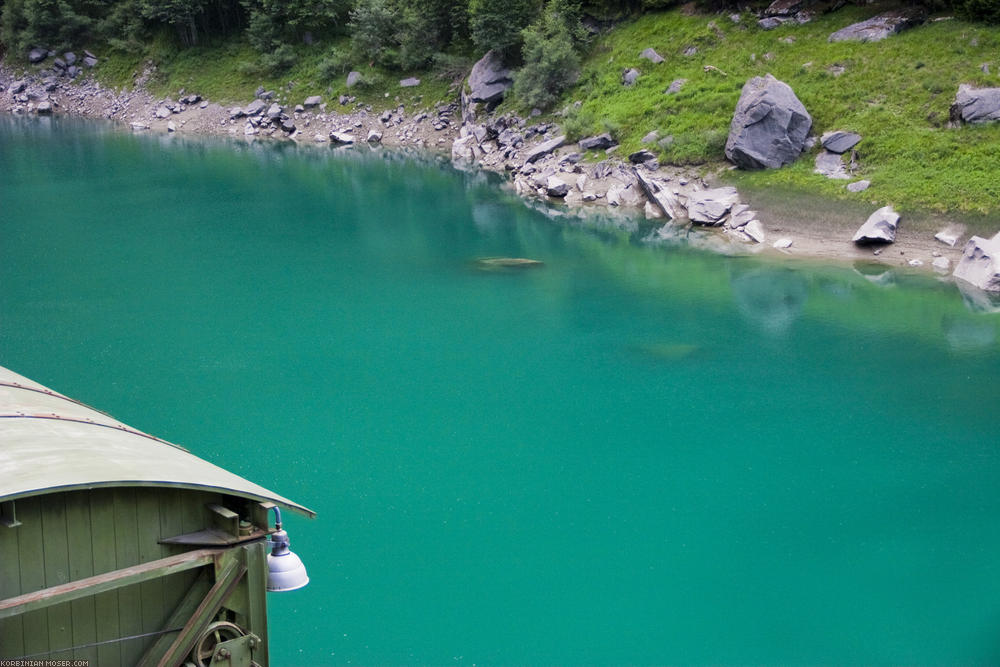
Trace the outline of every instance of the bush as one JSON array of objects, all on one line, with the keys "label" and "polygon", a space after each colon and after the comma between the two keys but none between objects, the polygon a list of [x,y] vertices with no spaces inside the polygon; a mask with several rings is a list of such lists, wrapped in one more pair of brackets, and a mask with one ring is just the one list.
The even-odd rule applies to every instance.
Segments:
[{"label": "bush", "polygon": [[564,91],[576,81],[580,68],[580,60],[574,45],[574,37],[579,35],[579,19],[574,17],[574,7],[566,0],[550,0],[540,18],[522,32],[524,42],[523,53],[524,65],[515,76],[514,95],[529,107],[549,108],[558,100]]},{"label": "bush", "polygon": [[348,72],[351,70],[351,61],[350,54],[342,50],[333,47],[320,61],[317,66],[318,73],[323,80],[330,80]]}]

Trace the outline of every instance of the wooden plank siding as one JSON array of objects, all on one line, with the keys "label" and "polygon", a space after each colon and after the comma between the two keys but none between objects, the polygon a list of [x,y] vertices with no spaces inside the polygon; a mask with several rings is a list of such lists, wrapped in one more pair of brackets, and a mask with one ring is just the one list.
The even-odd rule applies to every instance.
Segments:
[{"label": "wooden plank siding", "polygon": [[[16,509],[21,525],[11,528],[0,526],[0,600],[5,599],[193,550],[190,546],[158,544],[159,539],[202,529],[211,523],[206,503],[231,504],[221,493],[152,487],[121,487],[57,493],[16,500]],[[102,642],[161,630],[201,572],[195,569],[54,605],[0,620],[0,659],[36,655],[40,658],[90,660],[92,665],[132,667],[157,639],[156,635],[123,641]]]}]

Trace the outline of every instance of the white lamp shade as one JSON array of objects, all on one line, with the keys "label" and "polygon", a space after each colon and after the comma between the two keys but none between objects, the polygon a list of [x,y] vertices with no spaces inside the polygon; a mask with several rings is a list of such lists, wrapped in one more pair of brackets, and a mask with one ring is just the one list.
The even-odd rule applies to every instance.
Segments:
[{"label": "white lamp shade", "polygon": [[301,559],[294,553],[286,549],[279,555],[267,554],[268,571],[267,590],[271,592],[279,592],[295,590],[303,587],[310,581]]}]

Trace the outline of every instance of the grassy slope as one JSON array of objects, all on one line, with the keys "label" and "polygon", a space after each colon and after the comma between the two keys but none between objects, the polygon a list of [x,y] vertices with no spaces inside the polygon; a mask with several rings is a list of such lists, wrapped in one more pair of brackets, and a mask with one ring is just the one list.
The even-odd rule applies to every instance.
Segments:
[{"label": "grassy slope", "polygon": [[[841,128],[861,133],[859,178],[870,178],[873,188],[861,194],[847,194],[843,184],[812,173],[814,152],[782,170],[747,173],[731,171],[727,177],[746,190],[799,190],[876,205],[891,203],[901,210],[994,214],[1000,211],[1000,162],[995,158],[1000,139],[1000,123],[947,129],[948,110],[960,82],[1000,87],[1000,29],[954,20],[931,22],[876,44],[828,43],[828,34],[885,8],[850,6],[801,26],[789,25],[770,31],[761,30],[749,14],[735,25],[727,15],[687,15],[677,10],[647,14],[616,28],[593,43],[577,85],[566,94],[564,102],[582,101],[582,108],[562,120],[573,135],[612,129],[621,138],[623,155],[641,147],[640,139],[653,129],[674,139],[668,147],[644,146],[659,151],[664,162],[721,166],[729,123],[744,81],[769,72],[791,85],[814,119],[815,133]],[[346,38],[332,44],[298,47],[297,65],[278,76],[247,73],[257,55],[243,40],[233,39],[211,46],[180,50],[166,33],[151,42],[145,55],[108,54],[98,71],[105,84],[127,87],[147,59],[157,63],[157,73],[149,85],[156,94],[176,97],[182,88],[224,103],[246,103],[258,85],[277,91],[283,102],[296,103],[315,93],[329,100],[348,92],[379,109],[402,103],[413,109],[456,98],[451,82],[428,72],[389,72],[358,63],[353,64],[372,84],[347,90],[342,75],[325,80],[318,65],[331,47],[347,51]],[[621,71],[634,66],[643,73],[633,88],[620,85]],[[667,59],[657,66],[637,56],[648,45]],[[663,94],[672,79],[688,79],[679,94]],[[422,79],[420,87],[404,89],[397,82],[408,75]],[[992,75],[979,70],[983,62],[990,63]],[[691,45],[698,49],[693,57],[682,54]],[[840,77],[831,73],[833,67],[845,68]],[[703,70],[709,64],[727,74]]]},{"label": "grassy slope", "polygon": [[[618,28],[596,41],[578,83],[565,100],[584,102],[569,125],[587,133],[609,127],[618,131],[624,154],[640,148],[640,139],[652,129],[674,137],[673,143],[660,151],[665,162],[697,164],[721,160],[729,123],[744,81],[769,72],[790,85],[814,118],[814,132],[841,129],[859,132],[865,139],[858,147],[861,168],[858,176],[872,180],[871,190],[853,196],[845,191],[843,181],[832,181],[812,173],[814,153],[779,171],[732,174],[737,184],[750,188],[799,187],[834,197],[849,197],[879,204],[892,203],[901,209],[991,213],[1000,211],[1000,163],[995,156],[1000,140],[1000,123],[947,130],[948,110],[960,83],[1000,86],[1000,30],[957,20],[932,22],[879,43],[829,43],[826,38],[833,31],[879,12],[879,8],[848,7],[804,25],[787,25],[771,31],[762,31],[748,15],[736,26],[727,15],[687,16],[678,11],[649,14]],[[621,71],[634,66],[643,74],[631,89],[620,85]],[[649,45],[667,59],[657,66],[637,56]],[[678,95],[663,94],[672,79],[689,79]],[[728,75],[703,71],[705,65],[713,65]],[[699,49],[693,57],[682,54],[690,45]],[[979,67],[989,61],[993,74],[984,74]],[[837,65],[845,72],[837,77],[830,70]]]},{"label": "grassy slope", "polygon": [[[177,97],[181,88],[223,104],[243,104],[252,99],[258,86],[275,91],[283,102],[295,104],[312,95],[322,95],[325,101],[335,100],[342,94],[352,95],[378,109],[405,104],[407,108],[426,107],[455,98],[457,93],[448,92],[452,82],[429,71],[391,72],[359,62],[353,66],[362,73],[367,85],[346,89],[346,74],[326,79],[321,73],[320,63],[331,48],[347,49],[348,43],[346,37],[334,43],[310,46],[302,45],[296,48],[297,64],[281,74],[269,74],[253,71],[259,57],[249,44],[238,38],[222,40],[215,44],[181,50],[166,33],[153,40],[144,54],[109,52],[96,73],[102,82],[116,88],[128,88],[148,60],[156,63],[156,72],[147,86],[156,95]],[[419,77],[421,85],[410,88],[399,88],[398,81],[411,76]]]}]

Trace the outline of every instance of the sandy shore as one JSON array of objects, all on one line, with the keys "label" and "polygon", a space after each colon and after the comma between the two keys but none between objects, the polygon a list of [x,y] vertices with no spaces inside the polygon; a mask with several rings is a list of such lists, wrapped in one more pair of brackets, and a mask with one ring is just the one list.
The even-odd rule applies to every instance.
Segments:
[{"label": "sandy shore", "polygon": [[[204,99],[182,103],[188,96],[179,94],[178,100],[155,98],[140,85],[133,90],[116,91],[102,87],[90,77],[46,79],[0,66],[0,111],[18,114],[37,114],[40,102],[49,101],[53,113],[110,120],[131,131],[278,140],[320,145],[331,143],[331,132],[360,144],[376,134],[381,145],[423,149],[451,155],[453,142],[462,136],[462,114],[458,102],[417,109],[398,108],[383,112],[352,103],[341,105],[335,99],[309,110],[293,104],[285,105],[285,113],[294,130],[240,115],[233,109]],[[926,218],[913,223],[903,218],[894,244],[878,246],[857,246],[850,239],[871,212],[857,205],[794,194],[742,192],[739,198],[754,210],[764,232],[764,241],[757,244],[735,230],[693,227],[696,243],[725,253],[778,255],[844,262],[867,260],[912,270],[950,275],[970,233],[990,233],[948,219]],[[610,157],[616,171],[610,176],[595,178],[594,166],[571,161],[580,148],[568,144],[538,163],[572,182],[585,181],[595,200],[583,201],[574,187],[569,197],[547,197],[543,188],[525,187],[514,181],[521,196],[557,204],[568,203],[567,212],[584,214],[615,209],[616,214],[628,216],[654,216],[644,197],[624,197],[612,207],[608,193],[619,184],[624,186],[633,167],[615,156]],[[666,181],[692,183],[695,188],[714,187],[712,176],[707,181],[689,171],[660,167],[648,174]],[[933,234],[950,223],[964,230],[954,248],[934,239]],[[508,161],[483,155],[470,166],[502,172],[511,168]],[[551,137],[559,128],[544,128],[532,141],[526,139],[523,151]],[[664,219],[663,236],[671,236],[678,225]],[[932,266],[940,257],[948,260],[948,268]]]}]

